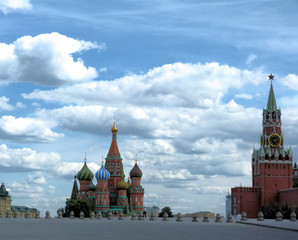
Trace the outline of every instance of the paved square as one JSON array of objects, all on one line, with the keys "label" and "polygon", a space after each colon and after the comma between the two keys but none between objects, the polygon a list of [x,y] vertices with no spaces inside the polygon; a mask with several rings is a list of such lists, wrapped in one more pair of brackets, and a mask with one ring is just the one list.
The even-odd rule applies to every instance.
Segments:
[{"label": "paved square", "polygon": [[[298,237],[298,232],[293,231],[276,229],[235,223],[215,223],[213,219],[208,223],[202,223],[200,218],[196,223],[191,222],[191,219],[183,219],[183,222],[177,222],[173,218],[168,222],[164,222],[159,219],[150,222],[147,218],[143,221],[131,221],[130,219],[120,220],[116,219],[112,220],[102,219],[104,220],[94,220],[86,219],[82,220],[76,219],[20,219],[10,219],[2,218],[0,221],[0,240],[20,239],[25,240],[34,240],[38,239],[47,240],[54,240],[59,239],[68,240],[78,240],[99,239],[110,240],[114,239],[125,240],[134,240],[169,239],[174,240],[183,239],[199,239],[210,240],[217,239],[236,240],[265,239],[276,240],[280,239],[291,240],[296,240]],[[298,222],[294,223],[298,226]]]}]

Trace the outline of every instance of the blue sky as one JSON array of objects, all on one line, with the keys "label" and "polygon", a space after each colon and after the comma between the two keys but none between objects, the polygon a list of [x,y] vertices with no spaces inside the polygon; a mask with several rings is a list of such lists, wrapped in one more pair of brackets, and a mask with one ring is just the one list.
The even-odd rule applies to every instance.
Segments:
[{"label": "blue sky", "polygon": [[0,181],[5,182],[15,205],[29,205],[43,211],[55,211],[64,204],[65,198],[70,196],[74,175],[82,166],[86,151],[88,165],[94,172],[99,169],[102,157],[107,154],[111,140],[111,129],[115,117],[118,128],[118,143],[127,176],[134,163],[136,153],[143,173],[142,185],[145,189],[145,206],[170,206],[174,212],[191,212],[205,210],[224,213],[225,196],[231,187],[241,184],[245,186],[251,186],[251,156],[253,146],[259,147],[259,138],[262,128],[261,118],[262,108],[266,106],[270,83],[267,76],[271,73],[275,74],[274,87],[278,105],[282,111],[283,130],[286,149],[292,145],[295,160],[298,153],[297,145],[298,61],[298,5],[297,1],[260,0],[256,1],[180,1],[176,0],[154,1],[90,1],[22,0],[16,1],[0,0],[0,139]]}]

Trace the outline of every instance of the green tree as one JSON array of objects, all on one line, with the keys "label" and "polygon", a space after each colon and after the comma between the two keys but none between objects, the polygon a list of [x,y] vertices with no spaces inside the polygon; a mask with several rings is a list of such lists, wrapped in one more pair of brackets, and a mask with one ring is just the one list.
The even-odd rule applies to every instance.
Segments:
[{"label": "green tree", "polygon": [[281,207],[276,203],[272,204],[274,205],[264,206],[261,209],[262,213],[263,211],[264,217],[264,218],[269,219],[275,219],[276,217],[277,212],[281,212],[283,216],[284,219],[290,219],[290,215],[293,210],[297,215],[298,209],[298,208],[292,208],[290,207],[286,204],[281,206]]},{"label": "green tree", "polygon": [[65,208],[62,207],[58,209],[57,212],[57,216],[60,210],[62,212],[62,216],[65,217]]},{"label": "green tree", "polygon": [[71,199],[67,199],[66,201],[65,212],[65,216],[68,217],[70,216],[70,212],[73,211],[75,217],[79,217],[80,212],[83,211],[85,215],[85,217],[90,217],[90,212],[93,211],[94,211],[94,207],[95,207],[93,203],[83,199],[79,199],[75,200]]},{"label": "green tree", "polygon": [[160,213],[159,212],[159,217],[163,217],[164,213],[167,212],[168,216],[169,217],[173,217],[172,211],[171,211],[170,207],[166,207],[162,208],[162,209]]}]

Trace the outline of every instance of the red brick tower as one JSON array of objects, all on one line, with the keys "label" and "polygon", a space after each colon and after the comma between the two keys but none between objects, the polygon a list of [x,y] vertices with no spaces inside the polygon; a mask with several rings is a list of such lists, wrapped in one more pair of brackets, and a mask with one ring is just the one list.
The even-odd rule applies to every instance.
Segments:
[{"label": "red brick tower", "polygon": [[114,125],[111,130],[112,132],[112,142],[109,151],[105,160],[106,160],[105,167],[108,171],[110,173],[110,177],[108,181],[108,187],[110,194],[110,205],[113,206],[117,205],[117,185],[119,181],[121,181],[122,177],[123,169],[122,159],[119,152],[117,142],[117,132],[118,130],[114,121]]},{"label": "red brick tower", "polygon": [[292,158],[293,156],[291,148],[285,151],[283,144],[284,142],[281,127],[281,111],[277,107],[272,83],[273,77],[272,73],[269,77],[271,81],[270,90],[266,109],[263,110],[263,132],[260,141],[260,150],[253,150],[252,159],[252,183],[253,187],[260,187],[260,207],[272,204],[279,201],[278,196],[279,190],[288,189],[293,187],[293,181]]},{"label": "red brick tower", "polygon": [[131,185],[129,189],[129,195],[130,199],[129,201],[132,208],[138,211],[143,211],[144,207],[143,208],[144,189],[140,184],[142,175],[142,172],[139,167],[136,159],[135,165],[131,171],[130,170]]},{"label": "red brick tower", "polygon": [[293,207],[298,206],[298,189],[292,189],[293,185],[293,160],[292,162],[293,154],[291,148],[286,150],[284,147],[284,141],[281,126],[281,111],[277,107],[272,82],[274,77],[272,74],[268,77],[271,81],[269,94],[266,109],[263,110],[263,130],[260,141],[260,149],[253,149],[252,160],[252,187],[235,187],[231,189],[231,204],[233,214],[241,214],[243,211],[247,213],[247,217],[252,218],[256,218],[258,213],[263,206],[271,206],[275,203],[282,205],[288,204],[288,205]]}]

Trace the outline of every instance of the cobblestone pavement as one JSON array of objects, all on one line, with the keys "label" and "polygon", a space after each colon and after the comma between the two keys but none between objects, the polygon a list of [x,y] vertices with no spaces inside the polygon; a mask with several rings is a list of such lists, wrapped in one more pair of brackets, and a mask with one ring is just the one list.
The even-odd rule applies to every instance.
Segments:
[{"label": "cobblestone pavement", "polygon": [[[207,223],[203,223],[201,218],[196,222],[191,222],[191,219],[183,219],[183,222],[176,222],[174,218],[167,222],[157,219],[154,221],[149,221],[148,218],[142,221],[137,220],[133,221],[129,219],[121,220],[116,219],[110,220],[104,219],[100,220],[94,219],[95,220],[86,219],[82,220],[78,219],[58,219],[54,218],[50,219],[14,219],[0,218],[0,239],[3,240],[19,239],[24,240],[34,240],[38,239],[47,240],[49,239],[54,240],[60,239],[67,240],[69,239],[74,240],[102,239],[107,240],[113,239],[122,240],[136,240],[169,239],[173,240],[184,239],[196,239],[210,240],[217,239],[226,240],[266,239],[275,240],[279,239],[294,240],[298,240],[298,232],[287,230],[276,229],[251,225],[235,223],[225,223],[227,222],[215,223],[213,218]],[[285,225],[289,224],[289,221],[283,221],[282,224]],[[294,222],[293,226],[298,228],[298,222]]]}]

